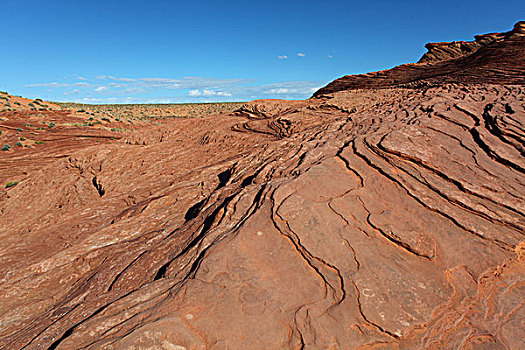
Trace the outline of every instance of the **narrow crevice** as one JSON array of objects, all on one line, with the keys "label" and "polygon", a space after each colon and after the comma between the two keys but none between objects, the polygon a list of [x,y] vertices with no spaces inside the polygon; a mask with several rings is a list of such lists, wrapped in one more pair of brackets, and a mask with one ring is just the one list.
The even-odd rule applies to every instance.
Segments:
[{"label": "narrow crevice", "polygon": [[356,299],[358,306],[358,310],[360,314],[363,318],[365,322],[374,327],[382,333],[383,333],[395,339],[399,339],[399,336],[385,329],[379,325],[375,323],[370,321],[364,314],[362,308],[361,302],[360,301],[360,297],[361,293],[356,284],[353,280],[351,280],[356,292]]},{"label": "narrow crevice", "polygon": [[454,107],[461,112],[470,117],[474,120],[475,125],[468,130],[472,137],[474,141],[490,158],[499,163],[507,167],[509,167],[523,174],[525,171],[522,167],[508,160],[503,158],[497,154],[482,140],[479,131],[475,128],[481,125],[480,120],[476,115],[460,107],[456,104],[454,104]]},{"label": "narrow crevice", "polygon": [[425,254],[420,253],[414,249],[407,243],[400,240],[397,236],[392,233],[388,233],[372,223],[370,219],[370,213],[368,213],[366,221],[367,221],[368,225],[378,232],[384,237],[388,240],[393,243],[397,246],[414,255],[418,257],[423,258],[427,260],[432,261],[433,256],[429,256]]},{"label": "narrow crevice", "polygon": [[234,169],[230,168],[218,174],[217,176],[219,180],[219,183],[215,189],[215,191],[216,191],[223,187],[227,184],[231,177]]},{"label": "narrow crevice", "polygon": [[[379,150],[387,154],[393,155],[422,168],[437,176],[447,182],[455,186],[459,191],[473,196],[482,200],[485,200],[495,205],[503,208],[521,216],[524,216],[521,212],[510,206],[499,202],[465,188],[461,182],[450,177],[437,169],[430,167],[426,163],[419,159],[391,149],[386,149],[380,142],[377,146],[377,148],[370,146],[370,149],[377,155],[385,159],[384,155],[379,154],[378,150]],[[457,205],[462,208],[479,216],[491,222],[495,222],[512,228],[521,232],[522,228],[514,224],[492,217],[491,217],[468,206],[462,202],[454,199],[446,195],[433,186],[430,186],[427,182],[427,186],[446,200]],[[407,174],[412,175],[405,171]]]},{"label": "narrow crevice", "polygon": [[[191,249],[197,246],[204,236],[209,230],[212,226],[214,222],[216,217],[223,208],[227,206],[229,202],[233,199],[234,195],[233,195],[224,199],[224,201],[203,221],[202,228],[199,234],[190,241],[181,252],[177,254],[174,258],[170,259],[164,264],[159,268],[153,280],[158,280],[166,277],[166,274],[169,267],[175,260],[186,253]],[[198,214],[198,211],[195,216],[195,218]]]},{"label": "narrow crevice", "polygon": [[104,196],[105,192],[105,191],[102,186],[102,185],[99,180],[98,181],[96,176],[95,175],[92,179],[92,183],[95,188],[97,191],[100,197]]},{"label": "narrow crevice", "polygon": [[122,270],[118,273],[110,284],[107,290],[108,292],[112,291],[113,288],[116,283],[120,278],[125,271],[127,271],[130,266],[131,266],[144,255],[147,251],[144,251],[140,254],[134,259]]},{"label": "narrow crevice", "polygon": [[467,227],[463,225],[453,217],[441,210],[432,207],[428,205],[406,188],[400,181],[396,179],[378,166],[374,164],[365,156],[357,151],[355,144],[356,143],[352,143],[353,152],[369,166],[374,169],[380,174],[399,186],[402,189],[406,192],[408,196],[412,198],[424,208],[441,216],[447,219],[456,226],[461,229],[472,234],[477,237],[483,240],[490,242],[495,245],[504,250],[509,251],[513,251],[513,249],[503,242],[496,240],[490,239]]},{"label": "narrow crevice", "polygon": [[[493,104],[487,104],[484,109],[482,116],[484,120],[485,127],[490,133],[498,138],[502,142],[516,149],[520,153],[522,157],[525,157],[525,153],[523,149],[519,149],[513,144],[506,139],[505,139],[504,135],[500,129],[497,125],[495,118],[490,114],[493,108]],[[523,141],[519,138],[515,138],[522,146],[524,145]],[[509,106],[508,104],[505,106]]]},{"label": "narrow crevice", "polygon": [[203,199],[189,208],[186,213],[184,217],[186,221],[186,222],[191,220],[197,217],[199,214],[202,208],[206,202],[206,199]]},{"label": "narrow crevice", "polygon": [[88,316],[75,324],[69,328],[55,341],[46,349],[49,350],[53,350],[57,348],[65,339],[72,335],[72,334],[77,327],[91,319],[102,312],[115,302],[121,300],[126,297],[130,295],[134,291],[131,291],[111,301],[100,307]]}]

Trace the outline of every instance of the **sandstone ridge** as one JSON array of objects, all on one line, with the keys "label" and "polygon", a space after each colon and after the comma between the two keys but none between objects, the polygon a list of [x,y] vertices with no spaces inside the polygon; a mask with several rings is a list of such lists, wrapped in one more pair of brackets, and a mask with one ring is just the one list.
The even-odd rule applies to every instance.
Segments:
[{"label": "sandstone ridge", "polygon": [[498,33],[475,36],[476,40],[472,42],[430,43],[426,45],[428,51],[417,64],[406,64],[398,66],[392,69],[359,75],[350,75],[337,79],[314,93],[314,98],[342,90],[394,87],[420,87],[450,83],[465,83],[474,84],[478,83],[507,84],[525,84],[525,22],[521,21],[516,23],[512,31],[505,33]]}]

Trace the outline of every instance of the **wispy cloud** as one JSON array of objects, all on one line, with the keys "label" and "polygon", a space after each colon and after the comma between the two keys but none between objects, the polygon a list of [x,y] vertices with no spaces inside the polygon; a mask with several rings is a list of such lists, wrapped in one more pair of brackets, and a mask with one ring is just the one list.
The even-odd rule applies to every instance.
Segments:
[{"label": "wispy cloud", "polygon": [[133,78],[104,75],[93,78],[85,78],[92,83],[73,81],[28,84],[27,87],[45,87],[63,96],[76,96],[75,102],[92,103],[160,103],[193,102],[234,101],[245,101],[264,98],[303,99],[309,96],[326,82],[310,81],[291,81],[267,83],[261,83],[254,79],[229,79],[210,77],[189,77],[177,78],[155,77],[141,77]]},{"label": "wispy cloud", "polygon": [[208,96],[206,97],[213,96],[225,96],[229,97],[233,95],[232,94],[228,92],[211,90],[207,89],[200,90],[198,89],[193,89],[195,90],[190,90],[188,94],[193,97]]},{"label": "wispy cloud", "polygon": [[305,57],[307,55],[304,53],[297,53],[297,56],[301,57]]},{"label": "wispy cloud", "polygon": [[288,59],[288,56],[286,55],[281,55],[277,57],[279,58],[277,59],[282,59],[280,60],[284,59]]},{"label": "wispy cloud", "polygon": [[50,83],[45,83],[27,84],[26,87],[56,87],[54,88],[63,87],[88,87],[92,86],[91,84],[83,82],[73,83],[64,83],[52,82]]}]

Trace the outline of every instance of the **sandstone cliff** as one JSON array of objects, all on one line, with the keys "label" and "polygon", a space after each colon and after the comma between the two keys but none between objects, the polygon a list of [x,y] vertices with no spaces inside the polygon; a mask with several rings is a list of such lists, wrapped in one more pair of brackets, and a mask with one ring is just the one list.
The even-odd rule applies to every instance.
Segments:
[{"label": "sandstone cliff", "polygon": [[525,84],[525,22],[517,22],[512,31],[501,34],[478,35],[475,42],[460,42],[427,44],[428,53],[423,56],[418,64],[405,64],[388,70],[358,75],[345,76],[330,83],[316,92],[313,97],[318,97],[334,92],[353,89],[397,87],[420,87],[453,83],[478,84],[488,83],[497,84]]}]

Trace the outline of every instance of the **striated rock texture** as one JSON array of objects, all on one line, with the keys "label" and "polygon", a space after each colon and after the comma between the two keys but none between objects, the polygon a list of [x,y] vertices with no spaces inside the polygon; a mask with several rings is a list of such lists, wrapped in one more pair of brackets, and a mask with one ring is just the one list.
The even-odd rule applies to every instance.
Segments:
[{"label": "striated rock texture", "polygon": [[422,57],[420,63],[414,64],[405,64],[388,70],[359,75],[345,76],[330,83],[316,92],[313,97],[321,97],[327,94],[350,89],[398,87],[421,87],[454,83],[481,84],[487,83],[498,84],[525,84],[525,21],[517,22],[512,31],[502,34],[491,34],[483,36],[477,36],[477,40],[473,43],[467,43],[463,42],[431,44],[427,45],[429,52]]},{"label": "striated rock texture", "polygon": [[460,57],[472,54],[480,48],[497,41],[502,41],[513,35],[521,33],[523,34],[523,29],[524,23],[518,23],[514,29],[514,30],[508,33],[494,33],[475,36],[475,41],[468,42],[468,41],[441,42],[435,43],[427,43],[424,47],[429,51],[424,54],[418,63],[431,63]]},{"label": "striated rock texture", "polygon": [[[125,142],[87,147],[27,175],[17,186],[7,189],[0,202],[0,348],[10,349],[525,349],[524,319],[525,257],[525,180],[524,169],[525,89],[524,85],[448,83],[425,88],[347,89],[305,101],[253,101],[231,115],[198,119],[174,119],[160,128],[140,129]],[[499,55],[494,45],[492,57],[504,56],[509,66],[518,64],[523,57]]]}]

